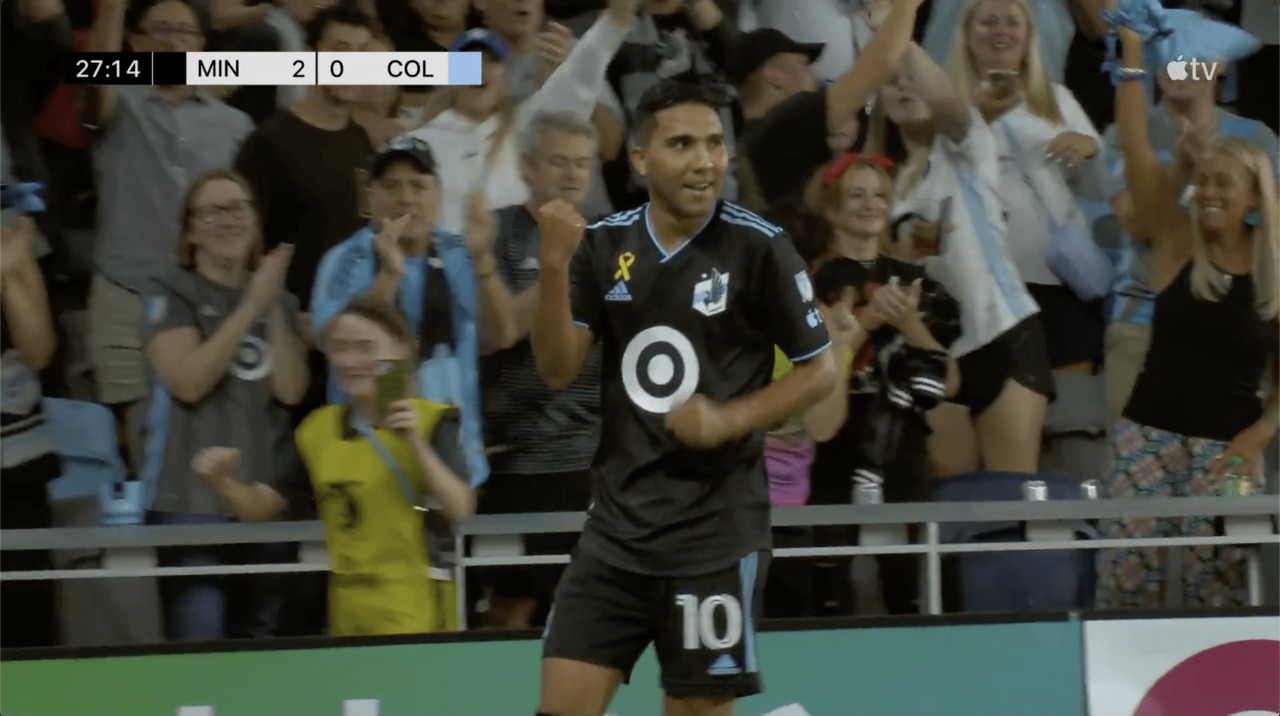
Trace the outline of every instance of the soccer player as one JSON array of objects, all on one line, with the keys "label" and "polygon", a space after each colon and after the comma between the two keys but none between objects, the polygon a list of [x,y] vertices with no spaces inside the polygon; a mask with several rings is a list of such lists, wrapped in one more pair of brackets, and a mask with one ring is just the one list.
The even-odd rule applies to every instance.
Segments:
[{"label": "soccer player", "polygon": [[[804,264],[784,231],[720,197],[728,158],[718,98],[701,86],[666,80],[648,91],[637,109],[632,163],[648,187],[650,203],[588,225],[567,203],[553,201],[540,210],[540,285],[532,342],[540,374],[553,388],[571,384],[596,339],[602,340],[602,440],[593,465],[594,498],[576,555],[561,580],[545,636],[540,716],[601,715],[643,651],[654,642],[662,671],[666,714],[731,714],[734,699],[761,691],[754,638],[770,547],[770,505],[763,454],[763,432],[830,393],[836,377],[827,334]],[[797,365],[792,373],[771,384],[775,344]]]}]

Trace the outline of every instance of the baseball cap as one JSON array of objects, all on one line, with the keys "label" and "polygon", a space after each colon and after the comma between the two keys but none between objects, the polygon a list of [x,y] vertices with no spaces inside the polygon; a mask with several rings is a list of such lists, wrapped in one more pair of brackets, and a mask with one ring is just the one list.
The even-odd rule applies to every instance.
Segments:
[{"label": "baseball cap", "polygon": [[427,142],[409,135],[399,135],[389,140],[386,146],[374,161],[371,174],[372,179],[378,179],[394,161],[405,159],[412,161],[425,173],[436,176],[436,162]]},{"label": "baseball cap", "polygon": [[735,85],[742,83],[769,60],[777,55],[793,53],[806,55],[812,63],[823,53],[825,45],[821,43],[799,43],[777,29],[765,28],[746,33],[740,38],[737,58],[732,67],[731,79]]},{"label": "baseball cap", "polygon": [[448,49],[449,52],[480,51],[487,51],[500,61],[506,61],[510,54],[510,49],[507,43],[496,33],[484,28],[474,28],[461,35]]}]

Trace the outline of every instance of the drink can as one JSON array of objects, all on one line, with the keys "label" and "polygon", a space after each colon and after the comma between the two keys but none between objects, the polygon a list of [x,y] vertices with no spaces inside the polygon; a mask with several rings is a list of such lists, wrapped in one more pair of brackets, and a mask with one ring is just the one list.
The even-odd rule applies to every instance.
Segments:
[{"label": "drink can", "polygon": [[1098,480],[1088,480],[1081,483],[1080,490],[1081,499],[1090,500],[1094,500],[1099,499],[1100,493],[1100,486]]},{"label": "drink can", "polygon": [[1220,496],[1247,496],[1252,494],[1252,482],[1246,478],[1240,477],[1228,477],[1221,485],[1219,492]]},{"label": "drink can", "polygon": [[855,485],[854,503],[860,505],[883,504],[883,492],[881,486],[877,484],[858,482]]},{"label": "drink can", "polygon": [[1022,484],[1022,491],[1023,499],[1029,501],[1047,501],[1049,497],[1047,483],[1041,480],[1028,480]]}]

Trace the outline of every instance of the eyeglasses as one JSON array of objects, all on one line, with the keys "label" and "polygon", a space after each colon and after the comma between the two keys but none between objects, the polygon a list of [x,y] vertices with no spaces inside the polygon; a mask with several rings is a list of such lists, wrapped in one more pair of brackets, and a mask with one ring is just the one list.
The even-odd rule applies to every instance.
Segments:
[{"label": "eyeglasses", "polygon": [[199,221],[203,223],[214,223],[225,218],[236,220],[246,220],[252,216],[253,204],[250,200],[240,200],[224,205],[209,205],[193,208],[192,215]]},{"label": "eyeglasses", "polygon": [[166,39],[172,36],[183,36],[191,38],[197,38],[204,35],[200,28],[187,25],[171,25],[164,23],[158,23],[146,27],[140,28],[148,35],[160,39]]}]

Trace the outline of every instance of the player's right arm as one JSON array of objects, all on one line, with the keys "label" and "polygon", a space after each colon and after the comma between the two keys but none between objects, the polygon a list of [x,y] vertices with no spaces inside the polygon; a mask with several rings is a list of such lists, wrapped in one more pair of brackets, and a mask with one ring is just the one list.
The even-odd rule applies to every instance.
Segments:
[{"label": "player's right arm", "polygon": [[565,201],[557,200],[546,204],[539,213],[540,245],[540,273],[538,283],[538,298],[531,339],[539,374],[548,385],[557,389],[567,388],[576,378],[594,342],[595,328],[599,324],[601,294],[596,288],[590,252],[577,250],[585,232],[585,219]]},{"label": "player's right arm", "polygon": [[[86,49],[90,52],[120,52],[123,48],[125,25],[125,16],[128,0],[101,0],[98,4],[98,10]],[[117,95],[115,87],[105,86],[91,86],[86,88],[86,99],[83,110],[82,122],[85,126],[97,128],[105,127],[110,120],[115,107]]]}]

